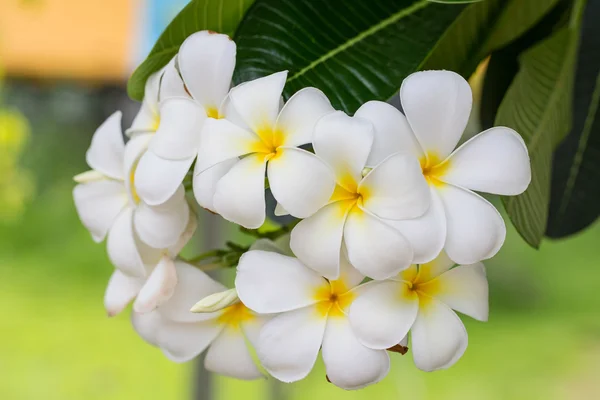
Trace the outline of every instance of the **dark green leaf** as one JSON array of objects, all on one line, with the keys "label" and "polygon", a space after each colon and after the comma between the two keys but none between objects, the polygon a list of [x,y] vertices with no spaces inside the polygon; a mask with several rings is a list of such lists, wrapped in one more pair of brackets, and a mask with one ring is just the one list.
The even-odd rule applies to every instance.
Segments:
[{"label": "dark green leaf", "polygon": [[531,246],[538,247],[546,229],[548,211],[550,184],[550,173],[553,149],[570,129],[572,89],[577,39],[579,33],[577,27],[570,26],[561,30],[522,54],[520,58],[520,69],[501,103],[496,120],[496,125],[509,126],[521,134],[528,146],[531,159],[532,181],[526,192],[519,196],[502,198],[510,218],[520,234]]},{"label": "dark green leaf", "polygon": [[245,12],[254,0],[192,0],[173,20],[161,35],[144,62],[135,70],[128,83],[128,93],[131,98],[142,101],[145,83],[149,76],[167,64],[178,51],[180,46],[187,37],[195,32],[203,30],[211,30],[227,34],[231,36]]},{"label": "dark green leaf", "polygon": [[567,26],[572,5],[567,1],[560,1],[558,5],[533,27],[518,39],[506,46],[493,52],[489,60],[485,73],[480,104],[480,120],[483,130],[494,126],[497,112],[501,102],[519,69],[518,58],[520,54],[558,30]]},{"label": "dark green leaf", "polygon": [[238,61],[234,80],[238,83],[283,70],[290,70],[284,94],[287,98],[302,87],[315,86],[324,91],[336,108],[352,113],[366,101],[374,99],[385,100],[391,97],[398,89],[403,79],[409,74],[419,69],[446,30],[466,6],[437,4],[424,0],[333,0],[329,1],[257,0],[237,30],[235,39],[238,46]]},{"label": "dark green leaf", "polygon": [[555,238],[564,237],[586,228],[596,220],[600,214],[600,50],[600,0],[589,0],[584,16],[574,89],[573,110],[573,124],[571,132],[554,153],[551,194],[548,224],[546,235]]},{"label": "dark green leaf", "polygon": [[441,39],[435,50],[424,64],[422,69],[448,69],[459,73],[466,78],[470,77],[479,63],[494,50],[501,48],[519,37],[541,20],[560,0],[488,0],[468,6],[465,10],[456,20]]}]

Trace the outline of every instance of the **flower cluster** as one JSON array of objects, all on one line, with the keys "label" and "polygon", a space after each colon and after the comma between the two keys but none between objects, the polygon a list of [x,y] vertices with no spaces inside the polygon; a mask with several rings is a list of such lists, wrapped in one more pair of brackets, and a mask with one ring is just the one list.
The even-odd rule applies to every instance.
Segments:
[{"label": "flower cluster", "polygon": [[[450,71],[418,71],[404,80],[399,93],[404,114],[386,103],[374,101],[364,104],[352,117],[332,107],[327,97],[317,88],[304,88],[283,103],[282,94],[288,72],[283,71],[230,88],[236,55],[236,44],[224,35],[203,31],[189,36],[172,62],[147,80],[143,105],[124,142],[118,112],[97,129],[86,157],[91,170],[75,177],[74,199],[81,219],[97,242],[107,237],[108,256],[116,268],[106,291],[105,305],[110,316],[119,313],[133,300],[132,323],[139,334],[174,361],[188,361],[208,348],[205,364],[208,370],[243,379],[257,379],[267,373],[284,382],[294,382],[307,376],[321,351],[330,382],[344,389],[357,389],[379,381],[389,372],[389,351],[405,353],[410,345],[416,366],[426,372],[449,367],[461,357],[467,346],[467,332],[454,310],[485,322],[488,316],[488,285],[482,260],[492,258],[504,243],[505,223],[496,208],[476,192],[506,195],[521,194],[531,182],[528,151],[521,137],[510,128],[496,127],[479,134],[457,147],[471,112],[472,94],[467,81]],[[298,218],[284,247],[261,238],[239,260],[234,289],[228,289],[177,256],[196,229],[196,217],[184,194],[189,185],[199,206],[245,228],[260,228],[266,220],[265,190],[269,188],[277,202],[275,214]],[[258,360],[252,359],[250,345],[255,349]]]}]

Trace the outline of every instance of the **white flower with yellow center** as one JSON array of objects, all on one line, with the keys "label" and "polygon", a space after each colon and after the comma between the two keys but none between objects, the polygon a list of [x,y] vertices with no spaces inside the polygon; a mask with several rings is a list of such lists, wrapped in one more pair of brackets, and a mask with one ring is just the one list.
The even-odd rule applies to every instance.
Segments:
[{"label": "white flower with yellow center", "polygon": [[136,179],[139,195],[146,202],[153,205],[160,204],[170,198],[180,185],[198,154],[201,132],[206,120],[212,118],[222,118],[224,111],[220,113],[219,109],[227,96],[235,64],[236,45],[227,35],[206,31],[202,31],[190,35],[181,46],[178,55],[166,68],[161,84],[161,98],[158,107],[160,114],[160,123],[154,137],[150,143],[148,152],[142,157],[136,172]]},{"label": "white flower with yellow center", "polygon": [[339,271],[340,253],[344,242],[350,263],[365,275],[375,279],[385,279],[408,267],[413,260],[413,251],[408,240],[398,231],[387,224],[388,219],[396,220],[419,217],[429,208],[429,190],[422,176],[418,161],[410,154],[398,152],[390,155],[372,169],[365,169],[373,142],[373,126],[369,121],[350,117],[341,112],[335,112],[320,119],[315,128],[314,139],[315,154],[325,161],[333,170],[336,186],[328,204],[313,215],[299,223],[292,231],[290,245],[295,255],[305,264],[329,279],[337,279]]},{"label": "white flower with yellow center", "polygon": [[454,263],[443,253],[430,263],[412,266],[392,279],[384,281],[373,281],[365,284],[360,295],[350,307],[349,320],[356,335],[363,344],[373,349],[386,349],[398,343],[411,331],[411,349],[415,363],[422,370],[431,371],[450,367],[462,356],[466,349],[468,341],[466,329],[460,319],[452,309],[482,321],[488,321],[488,287],[484,265],[479,263],[454,267]]},{"label": "white flower with yellow center", "polygon": [[103,123],[94,134],[91,145],[86,154],[86,160],[92,170],[74,177],[78,183],[73,192],[76,209],[83,224],[90,232],[95,242],[100,242],[108,235],[107,246],[110,261],[122,272],[133,277],[146,278],[148,272],[144,265],[156,265],[156,252],[177,245],[189,222],[191,212],[186,200],[184,190],[181,186],[169,200],[160,206],[151,206],[141,201],[136,191],[134,176],[136,165],[146,147],[151,134],[136,134],[125,146],[121,129],[121,112],[116,112]]},{"label": "white flower with yellow center", "polygon": [[305,88],[293,95],[282,108],[281,97],[288,72],[281,72],[244,83],[231,90],[225,119],[210,120],[203,132],[195,172],[194,191],[201,206],[220,213],[224,218],[248,228],[259,228],[265,221],[265,172],[268,177],[269,185],[274,197],[287,212],[299,218],[307,217],[319,209],[332,194],[334,186],[328,167],[315,155],[298,147],[312,142],[314,126],[318,119],[333,111],[329,101],[322,92],[314,88]]},{"label": "white flower with yellow center", "polygon": [[279,314],[265,324],[260,334],[256,348],[261,363],[272,376],[284,382],[293,382],[303,379],[311,371],[321,348],[328,379],[337,386],[346,389],[356,389],[378,382],[387,375],[390,365],[386,350],[372,350],[361,344],[354,335],[346,315],[348,307],[359,294],[360,286],[363,276],[344,261],[339,280],[329,281],[301,263],[298,259],[271,252],[253,250],[243,255],[238,266],[235,284],[240,299],[251,309],[260,314]]},{"label": "white flower with yellow center", "polygon": [[396,151],[402,150],[410,152],[420,161],[423,174],[431,189],[431,206],[426,214],[419,219],[392,223],[410,240],[415,252],[415,262],[426,262],[434,258],[443,247],[453,261],[464,264],[474,263],[494,256],[503,244],[506,232],[503,219],[494,206],[473,191],[504,195],[518,195],[528,187],[531,177],[530,163],[527,149],[521,137],[514,130],[504,127],[494,127],[472,138],[455,150],[469,118],[472,104],[472,94],[468,83],[458,74],[448,71],[426,71],[412,74],[403,81],[400,91],[400,97],[405,116],[393,107],[385,103],[375,101],[366,103],[356,112],[356,116],[370,120],[375,126],[375,142],[368,161],[369,165],[375,165]]},{"label": "white flower with yellow center", "polygon": [[226,290],[224,286],[208,277],[205,273],[190,265],[177,260],[175,264],[178,281],[172,296],[156,310],[149,313],[133,313],[132,320],[135,329],[145,340],[161,349],[169,359],[178,362],[188,361],[208,349],[205,359],[205,368],[216,373],[241,379],[256,379],[263,376],[252,357],[246,341],[255,346],[257,342],[259,332],[268,317],[256,315],[239,301],[217,312],[196,314],[189,311],[199,299]]}]

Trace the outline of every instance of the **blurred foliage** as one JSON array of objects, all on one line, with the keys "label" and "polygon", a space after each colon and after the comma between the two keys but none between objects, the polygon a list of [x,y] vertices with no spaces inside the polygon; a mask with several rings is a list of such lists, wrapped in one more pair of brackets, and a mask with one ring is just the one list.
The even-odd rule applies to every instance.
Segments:
[{"label": "blurred foliage", "polygon": [[[0,223],[13,222],[17,221],[22,214],[27,204],[31,199],[34,193],[34,181],[31,173],[18,165],[30,135],[30,127],[25,117],[17,109],[4,107],[0,98]],[[0,84],[4,76],[0,68]]]}]

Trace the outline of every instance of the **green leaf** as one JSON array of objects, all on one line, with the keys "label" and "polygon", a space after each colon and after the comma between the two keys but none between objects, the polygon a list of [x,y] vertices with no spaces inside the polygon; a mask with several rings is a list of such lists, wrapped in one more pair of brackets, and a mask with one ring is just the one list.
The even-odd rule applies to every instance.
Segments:
[{"label": "green leaf", "polygon": [[600,214],[600,51],[600,26],[598,22],[600,15],[600,1],[589,1],[584,16],[574,89],[573,110],[573,126],[571,132],[556,150],[554,154],[549,215],[546,235],[555,238],[561,238],[578,232],[592,224]]},{"label": "green leaf", "polygon": [[540,21],[523,35],[506,46],[492,53],[486,68],[480,102],[480,121],[483,129],[489,129],[494,125],[498,109],[509,87],[519,70],[519,55],[526,50],[552,34],[568,25],[568,20],[571,13],[571,5],[563,0]]},{"label": "green leaf", "polygon": [[448,69],[459,73],[466,78],[470,77],[479,63],[493,51],[503,47],[518,38],[530,29],[544,17],[560,0],[488,0],[468,6],[465,10],[456,20],[441,39],[435,50],[421,69]]},{"label": "green leaf", "polygon": [[326,2],[311,0],[296,2],[289,0],[258,0],[238,28],[235,39],[238,45],[238,62],[234,81],[238,83],[283,70],[289,70],[288,83],[283,94],[286,98],[305,86],[314,86],[324,91],[336,108],[352,113],[363,103],[369,100],[387,100],[397,92],[403,79],[412,72],[425,69],[450,69],[469,77],[479,62],[493,50],[505,45],[518,37],[539,21],[559,0],[487,0],[468,5],[450,4],[437,4],[427,0],[333,0]]},{"label": "green leaf", "polygon": [[571,105],[575,57],[579,31],[574,27],[570,26],[559,31],[522,54],[520,58],[520,69],[508,90],[499,108],[495,124],[509,126],[521,134],[528,147],[531,159],[532,179],[530,186],[524,193],[518,196],[503,198],[503,202],[511,220],[525,241],[534,247],[538,248],[546,228],[548,211],[552,154],[555,147],[569,130],[571,122]]},{"label": "green leaf", "polygon": [[458,4],[471,3],[473,3],[482,1],[484,0],[428,0],[428,1],[436,3]]},{"label": "green leaf", "polygon": [[247,9],[255,0],[192,0],[173,20],[161,35],[145,60],[135,71],[129,80],[127,89],[129,96],[133,99],[141,101],[144,95],[144,88],[147,78],[167,64],[178,51],[180,46],[187,37],[196,31],[209,30],[232,35]]},{"label": "green leaf", "polygon": [[386,100],[397,92],[403,79],[411,73],[419,69],[446,30],[466,6],[438,4],[423,0],[355,0],[305,1],[283,0],[257,0],[238,28],[235,39],[238,46],[238,61],[234,79],[237,83],[264,76],[277,71],[288,70],[289,74],[284,96],[288,97],[303,87],[314,86],[324,91],[336,108],[352,113],[365,102],[373,99]]}]

